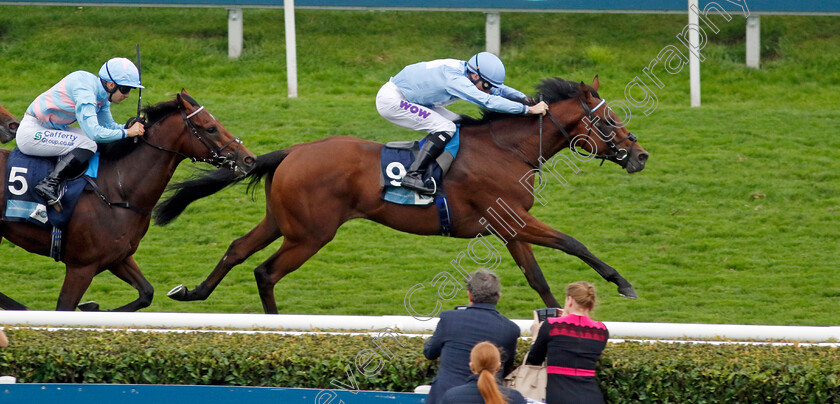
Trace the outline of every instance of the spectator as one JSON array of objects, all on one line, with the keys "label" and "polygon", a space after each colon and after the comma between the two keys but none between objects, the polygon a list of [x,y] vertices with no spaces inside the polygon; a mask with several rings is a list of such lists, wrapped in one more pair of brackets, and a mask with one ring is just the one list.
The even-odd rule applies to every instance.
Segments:
[{"label": "spectator", "polygon": [[532,333],[532,344],[527,363],[533,365],[539,365],[547,360],[547,370],[548,380],[546,398],[548,404],[581,403],[603,403],[604,399],[595,376],[595,368],[610,334],[603,323],[594,321],[589,317],[595,305],[595,287],[588,282],[580,281],[567,285],[566,290],[565,308],[559,317],[548,318],[545,322],[538,322],[536,312],[534,322],[531,327]]},{"label": "spectator", "polygon": [[504,376],[513,371],[517,340],[520,334],[520,329],[515,323],[500,314],[496,309],[496,305],[500,298],[500,285],[497,275],[487,270],[477,270],[466,283],[470,305],[458,307],[454,310],[442,312],[434,334],[424,346],[424,356],[431,360],[440,358],[439,370],[431,384],[431,388],[426,404],[437,404],[447,390],[466,383],[472,374],[469,366],[471,350],[479,342],[488,341],[494,344],[500,349]]},{"label": "spectator", "polygon": [[8,339],[3,330],[0,330],[0,348],[4,348],[8,346],[10,344],[9,343]]},{"label": "spectator", "polygon": [[464,385],[455,387],[446,392],[442,399],[441,404],[522,404],[526,402],[524,398],[518,391],[498,386],[496,375],[501,366],[500,354],[496,346],[489,342],[485,341],[476,345],[471,352],[469,366],[473,374]]}]

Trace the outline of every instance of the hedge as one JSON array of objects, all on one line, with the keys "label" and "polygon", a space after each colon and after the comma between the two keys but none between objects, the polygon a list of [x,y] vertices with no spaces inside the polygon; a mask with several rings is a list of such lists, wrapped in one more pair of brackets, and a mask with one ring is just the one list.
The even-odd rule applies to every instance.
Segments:
[{"label": "hedge", "polygon": [[[437,361],[427,361],[422,355],[423,338],[332,335],[231,334],[211,332],[189,333],[156,333],[117,331],[10,329],[6,332],[13,345],[0,351],[0,375],[15,375],[20,383],[103,383],[274,386],[313,388],[355,388],[366,390],[411,391],[418,385],[429,383],[437,370]],[[602,390],[609,403],[840,403],[840,349],[829,347],[644,343],[618,343],[609,345],[603,355],[597,372]],[[528,343],[522,340],[516,358],[520,362]]]}]

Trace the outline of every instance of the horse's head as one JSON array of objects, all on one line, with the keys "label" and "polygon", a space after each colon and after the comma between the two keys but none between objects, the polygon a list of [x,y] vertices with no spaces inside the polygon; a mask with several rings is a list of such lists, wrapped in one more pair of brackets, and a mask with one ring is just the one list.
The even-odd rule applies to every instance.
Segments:
[{"label": "horse's head", "polygon": [[[570,149],[575,153],[588,158],[596,158],[617,163],[629,173],[633,173],[643,170],[649,154],[638,142],[636,136],[625,128],[624,124],[606,104],[606,100],[600,98],[597,92],[600,84],[597,75],[591,87],[581,82],[574,91],[574,96],[563,101],[562,111],[558,101],[552,104],[549,113],[549,117],[568,140]],[[569,82],[558,80],[547,80],[542,83],[541,90],[551,90],[551,86],[570,85]],[[570,131],[566,132],[560,121],[569,123],[576,122]],[[555,115],[562,116],[559,122]]]},{"label": "horse's head", "polygon": [[15,139],[17,129],[19,125],[19,121],[10,113],[2,106],[0,106],[0,143],[6,143],[14,139]]},{"label": "horse's head", "polygon": [[247,174],[256,165],[256,156],[244,147],[240,139],[234,136],[211,114],[202,106],[197,103],[183,88],[176,99],[185,130],[189,135],[188,140],[183,146],[182,153],[195,161],[207,162],[217,167],[228,167],[235,172],[242,175]]}]

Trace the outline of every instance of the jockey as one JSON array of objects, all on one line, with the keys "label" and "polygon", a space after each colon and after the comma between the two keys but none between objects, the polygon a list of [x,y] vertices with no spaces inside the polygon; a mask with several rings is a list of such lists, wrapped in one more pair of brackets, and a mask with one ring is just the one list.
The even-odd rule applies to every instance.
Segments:
[{"label": "jockey", "polygon": [[[97,142],[106,143],[142,135],[145,130],[143,123],[137,122],[127,129],[114,121],[110,109],[111,102],[120,103],[126,99],[132,88],[144,88],[140,82],[138,69],[128,58],[111,58],[100,68],[98,77],[86,71],[72,72],[51,88],[36,98],[28,108],[18,130],[17,137],[18,148],[25,154],[35,156],[60,156],[53,171],[34,187],[35,191],[47,200],[49,205],[57,204],[61,196],[59,186],[62,181],[77,173],[81,168],[97,151]],[[68,126],[78,121],[79,128]]]},{"label": "jockey", "polygon": [[545,114],[549,106],[544,102],[529,106],[531,100],[518,90],[504,85],[505,67],[497,56],[488,52],[480,52],[466,61],[451,59],[441,59],[413,64],[406,67],[381,87],[376,98],[376,107],[381,116],[398,125],[409,129],[425,131],[429,133],[417,157],[402,180],[401,186],[430,196],[435,190],[425,184],[423,177],[428,165],[440,155],[457,130],[454,121],[460,116],[443,107],[460,99],[468,101],[490,110],[513,114]]}]

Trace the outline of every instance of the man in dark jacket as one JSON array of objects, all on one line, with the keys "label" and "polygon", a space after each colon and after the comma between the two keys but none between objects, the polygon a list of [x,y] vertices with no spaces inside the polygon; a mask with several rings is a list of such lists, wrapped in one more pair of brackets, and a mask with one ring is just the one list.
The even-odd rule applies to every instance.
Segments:
[{"label": "man in dark jacket", "polygon": [[520,327],[499,313],[496,308],[500,295],[500,286],[498,278],[494,273],[487,270],[479,270],[472,274],[466,285],[470,302],[470,306],[459,306],[454,310],[442,312],[434,334],[424,346],[424,354],[426,358],[432,360],[440,358],[439,370],[431,384],[431,390],[425,402],[429,404],[437,404],[447,390],[466,383],[472,374],[469,366],[471,349],[480,341],[490,341],[500,349],[503,366],[503,377],[514,369],[514,357],[516,353],[516,344],[520,334]]}]

